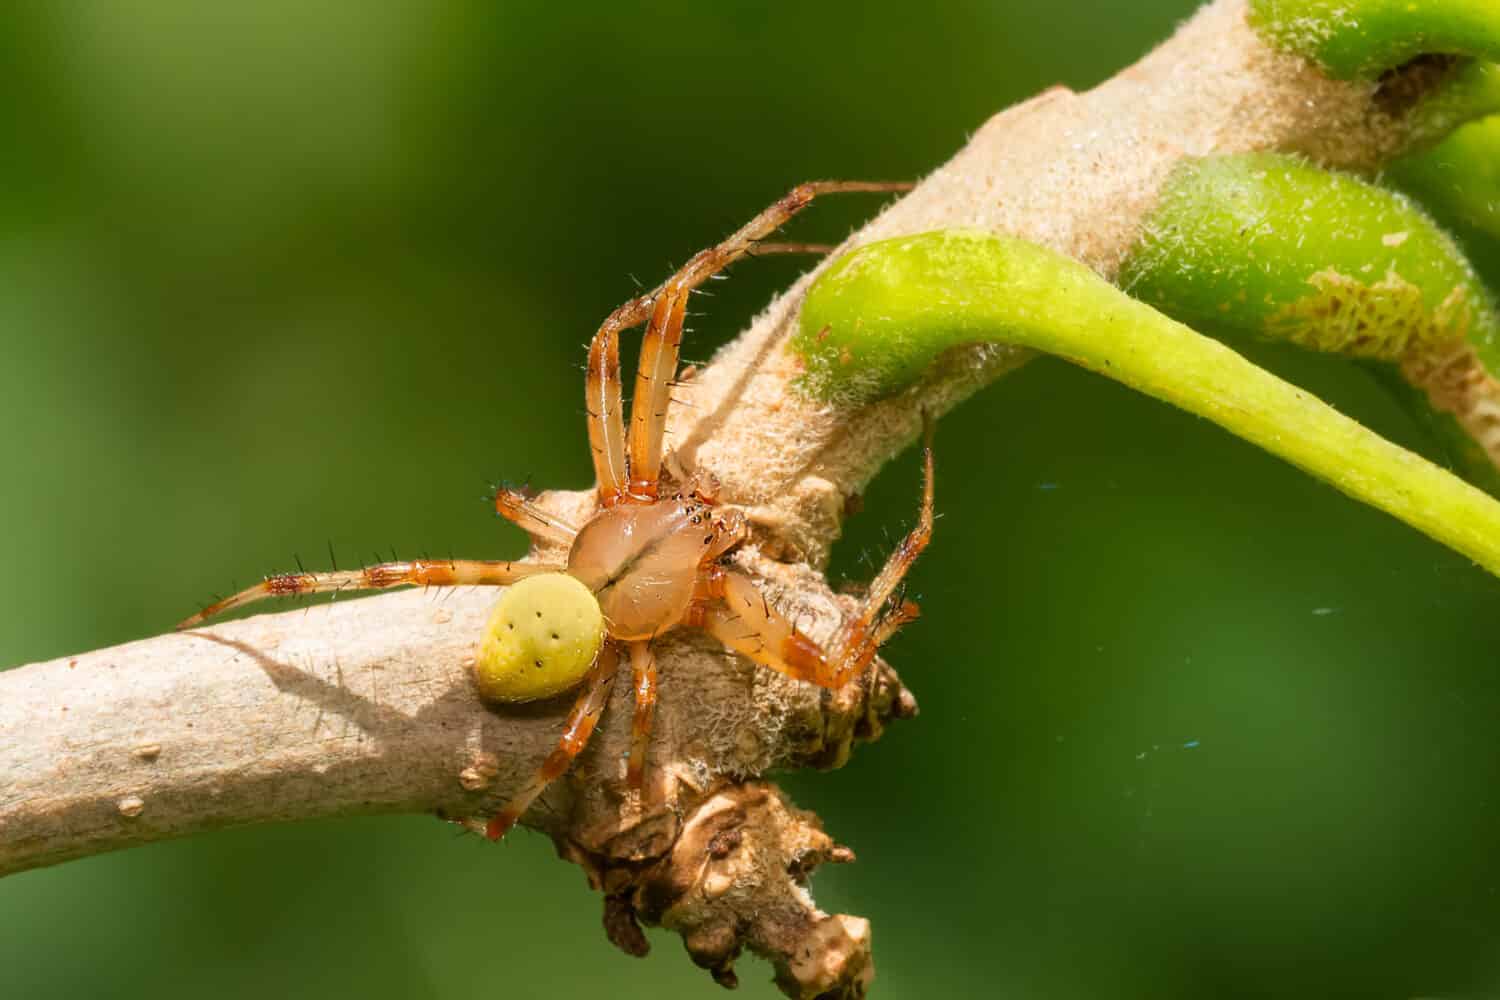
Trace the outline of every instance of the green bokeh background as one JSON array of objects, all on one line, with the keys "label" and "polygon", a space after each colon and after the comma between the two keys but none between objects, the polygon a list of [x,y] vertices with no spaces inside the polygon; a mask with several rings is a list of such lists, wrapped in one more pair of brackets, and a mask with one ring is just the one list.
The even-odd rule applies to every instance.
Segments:
[{"label": "green bokeh background", "polygon": [[[915,177],[948,157],[990,113],[1056,82],[1083,89],[1130,63],[1192,9],[1190,0],[1111,5],[1084,3],[643,4],[138,1],[0,7],[0,457],[8,568],[0,582],[0,664],[26,663],[160,632],[211,593],[334,547],[346,561],[391,549],[503,558],[523,545],[477,501],[490,478],[581,488],[589,479],[578,366],[596,321],[623,299],[802,179]],[[1205,424],[1062,364],[1044,360],[967,403],[940,427],[939,535],[914,576],[926,617],[889,648],[924,709],[835,775],[793,775],[787,783],[861,859],[816,880],[823,905],[874,919],[881,997],[1419,996],[1500,991],[1500,677],[1495,668],[1500,585],[1456,556]],[[712,996],[716,989],[663,933],[645,963],[613,951],[599,931],[599,901],[539,837],[522,833],[497,849],[421,816],[250,828],[85,860],[0,881],[0,972],[7,997]],[[1421,432],[1357,368],[1254,346],[1251,352],[1396,440],[1433,452]],[[837,554],[836,572],[858,577],[912,516],[918,470],[909,454],[877,481]],[[686,353],[704,359],[805,264],[766,259],[717,285]],[[818,208],[793,231],[809,239],[839,236],[875,205],[853,198]],[[773,997],[766,966],[746,959],[744,996]]]}]

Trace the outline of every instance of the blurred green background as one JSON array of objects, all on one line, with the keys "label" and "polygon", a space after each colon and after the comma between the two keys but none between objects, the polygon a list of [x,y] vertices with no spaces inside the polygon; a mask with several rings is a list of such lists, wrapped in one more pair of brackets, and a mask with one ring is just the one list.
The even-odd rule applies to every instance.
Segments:
[{"label": "blurred green background", "polygon": [[[388,550],[499,557],[522,552],[522,537],[478,502],[489,479],[582,488],[590,477],[581,411],[583,344],[607,310],[804,178],[914,178],[947,158],[990,113],[1050,85],[1093,86],[1165,36],[1194,3],[702,4],[619,4],[105,1],[0,6],[0,455],[8,572],[0,580],[0,663],[14,666],[165,630],[209,594],[335,547],[346,561]],[[874,919],[881,998],[989,995],[1022,997],[1427,996],[1500,991],[1500,676],[1494,667],[1500,586],[1458,557],[1201,422],[1054,361],[1018,372],[945,420],[939,433],[939,532],[913,583],[926,617],[889,648],[924,709],[835,775],[793,775],[787,784],[861,859],[817,879],[822,905]],[[716,989],[666,934],[645,963],[613,951],[599,931],[599,901],[542,838],[523,833],[496,849],[424,817],[395,817],[246,829],[76,862],[0,882],[0,974],[10,997],[712,996]],[[1253,345],[1249,351],[1395,439],[1432,452],[1420,432],[1358,369]],[[838,552],[836,573],[857,578],[912,516],[918,472],[909,454],[878,480]],[[686,353],[703,360],[806,263],[765,259],[718,285]],[[807,239],[837,238],[876,204],[850,198],[818,207],[792,231]],[[773,997],[767,966],[745,960],[745,996]]]}]

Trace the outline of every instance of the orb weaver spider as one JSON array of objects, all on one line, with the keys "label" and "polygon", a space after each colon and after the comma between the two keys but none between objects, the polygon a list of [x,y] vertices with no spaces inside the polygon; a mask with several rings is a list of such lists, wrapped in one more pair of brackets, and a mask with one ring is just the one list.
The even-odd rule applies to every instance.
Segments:
[{"label": "orb weaver spider", "polygon": [[[496,702],[529,702],[580,688],[558,743],[527,784],[486,824],[485,836],[498,841],[585,747],[608,700],[623,648],[629,655],[635,699],[626,782],[641,790],[658,686],[652,641],[677,626],[700,628],[757,664],[827,689],[838,689],[870,666],[879,647],[919,613],[898,591],[901,581],[932,536],[933,470],[930,421],[926,428],[923,495],[917,524],[891,554],[857,608],[825,649],[768,602],[750,577],[726,558],[750,536],[744,513],[719,503],[709,477],[664,478],[663,443],[688,298],[700,285],[739,259],[755,252],[803,252],[825,248],[761,242],[822,193],[908,191],[910,183],[823,181],[799,185],[724,241],[697,254],[663,285],[622,305],[607,317],[590,343],[585,389],[588,431],[597,481],[597,510],[580,526],[569,525],[513,489],[499,488],[494,495],[495,511],[541,542],[568,547],[565,564],[454,559],[402,561],[365,566],[359,570],[278,574],[203,609],[176,626],[187,630],[224,611],[269,597],[404,586],[506,586],[481,639],[474,669],[481,697]],[[627,433],[623,413],[619,353],[620,332],[645,322],[646,326]]]}]

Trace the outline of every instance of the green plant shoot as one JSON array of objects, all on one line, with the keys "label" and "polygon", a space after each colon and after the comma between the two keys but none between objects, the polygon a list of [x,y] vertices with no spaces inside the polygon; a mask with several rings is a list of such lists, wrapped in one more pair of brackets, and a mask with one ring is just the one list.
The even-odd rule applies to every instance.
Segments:
[{"label": "green plant shoot", "polygon": [[1500,575],[1500,503],[1432,463],[1382,438],[1303,391],[1126,294],[1074,260],[1022,240],[957,229],[898,238],[861,247],[835,262],[810,289],[791,348],[806,364],[801,390],[818,398],[851,406],[891,395],[918,381],[940,353],[965,344],[1008,343],[1054,354],[1196,414],[1322,478],[1345,493],[1397,517]]},{"label": "green plant shoot", "polygon": [[1314,60],[1336,77],[1370,77],[1426,54],[1469,55],[1500,61],[1500,5],[1491,0],[1251,0],[1251,21],[1271,44]]},{"label": "green plant shoot", "polygon": [[1461,127],[1434,149],[1398,161],[1391,168],[1391,178],[1404,189],[1417,195],[1438,213],[1500,239],[1500,114]]}]

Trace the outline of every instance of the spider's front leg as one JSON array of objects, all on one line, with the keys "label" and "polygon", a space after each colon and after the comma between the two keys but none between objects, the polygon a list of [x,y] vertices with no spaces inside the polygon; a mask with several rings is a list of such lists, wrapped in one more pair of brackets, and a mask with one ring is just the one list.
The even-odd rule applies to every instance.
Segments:
[{"label": "spider's front leg", "polygon": [[631,412],[628,491],[635,497],[656,499],[670,391],[678,363],[686,305],[692,291],[736,261],[756,251],[787,253],[825,251],[821,245],[792,243],[766,244],[761,242],[822,194],[845,192],[890,192],[910,190],[910,183],[821,181],[799,185],[720,243],[697,254],[657,292],[643,342]]},{"label": "spider's front leg", "polygon": [[856,615],[842,626],[827,650],[799,631],[792,622],[770,605],[751,578],[737,570],[724,568],[715,574],[706,590],[716,601],[701,612],[700,625],[726,645],[757,663],[796,679],[836,690],[869,666],[880,647],[903,625],[918,617],[917,605],[898,598],[892,607],[887,607],[914,562],[930,541],[933,526],[934,474],[931,422],[926,423],[924,451],[924,490],[917,524],[895,549],[871,585]]},{"label": "spider's front leg", "polygon": [[303,572],[270,575],[259,583],[209,605],[175,626],[178,631],[195,627],[217,614],[253,602],[273,597],[352,590],[375,590],[403,586],[452,586],[467,585],[506,586],[533,574],[562,571],[564,567],[506,561],[459,560],[413,560],[370,565],[358,570],[309,573]]},{"label": "spider's front leg", "polygon": [[[687,300],[695,289],[735,261],[753,253],[824,253],[828,248],[818,244],[761,242],[822,194],[844,192],[902,192],[914,186],[906,182],[817,181],[801,184],[749,221],[728,239],[699,253],[658,289],[626,302],[605,319],[591,343],[587,366],[586,399],[589,433],[601,505],[608,507],[626,498],[647,502],[657,499],[670,387],[676,372]],[[619,335],[623,330],[648,321],[632,405],[627,461],[619,362]]]}]

